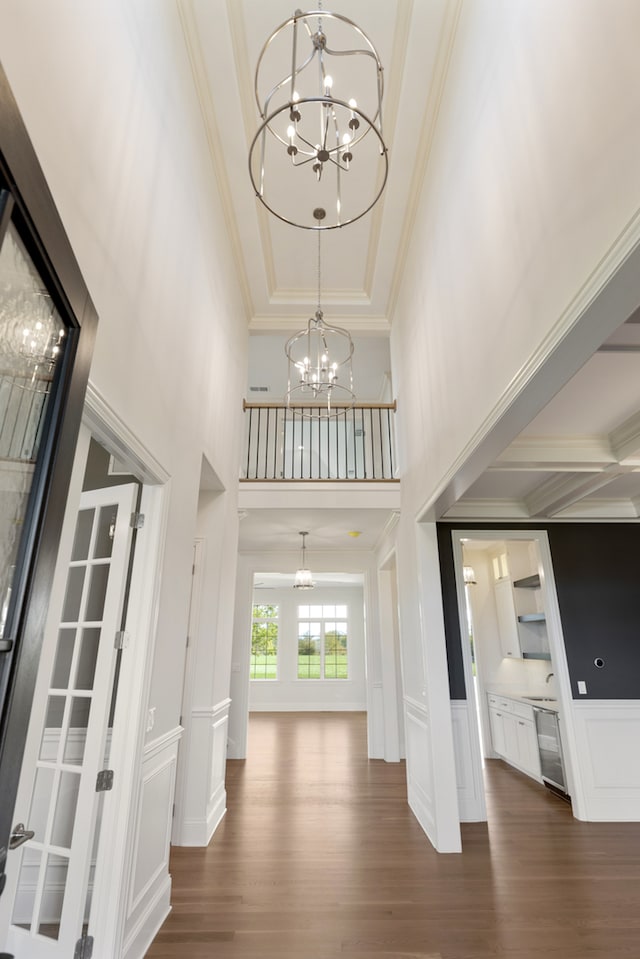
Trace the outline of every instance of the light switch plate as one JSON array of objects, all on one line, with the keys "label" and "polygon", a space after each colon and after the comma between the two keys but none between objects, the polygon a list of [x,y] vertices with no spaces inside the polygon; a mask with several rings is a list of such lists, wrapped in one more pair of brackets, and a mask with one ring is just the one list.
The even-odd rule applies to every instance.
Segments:
[{"label": "light switch plate", "polygon": [[578,693],[583,695],[587,693],[586,682],[584,681],[578,681],[577,684],[578,689]]}]

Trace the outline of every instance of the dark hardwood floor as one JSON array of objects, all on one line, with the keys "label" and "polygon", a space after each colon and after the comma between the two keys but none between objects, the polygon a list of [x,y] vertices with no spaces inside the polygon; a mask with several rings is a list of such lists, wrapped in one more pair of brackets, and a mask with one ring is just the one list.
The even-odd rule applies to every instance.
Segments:
[{"label": "dark hardwood floor", "polygon": [[569,805],[498,760],[486,764],[489,823],[463,825],[463,854],[439,855],[433,850],[406,804],[405,765],[366,760],[365,716],[351,713],[252,714],[248,760],[228,762],[228,812],[208,849],[175,848],[172,853],[173,910],[146,956],[150,959],[397,959],[542,959],[640,959],[640,824],[592,824],[573,820]]}]

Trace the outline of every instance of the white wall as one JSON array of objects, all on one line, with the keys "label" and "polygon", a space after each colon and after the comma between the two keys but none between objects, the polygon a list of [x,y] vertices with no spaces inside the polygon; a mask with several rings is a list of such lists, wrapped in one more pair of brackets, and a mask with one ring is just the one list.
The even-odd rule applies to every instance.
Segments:
[{"label": "white wall", "polygon": [[[0,56],[100,319],[91,377],[93,388],[170,475],[163,571],[157,598],[154,663],[147,701],[127,704],[132,716],[132,745],[143,734],[147,706],[155,708],[155,726],[146,735],[145,754],[157,770],[168,770],[164,755],[175,754],[189,597],[192,546],[195,533],[202,454],[206,455],[225,488],[225,520],[209,549],[210,591],[219,608],[231,591],[237,540],[236,494],[242,394],[246,368],[246,321],[183,37],[177,5],[171,0],[133,4],[126,0],[101,0],[87,4],[64,0],[51,4],[22,0],[3,4]],[[166,827],[133,840],[139,855],[131,867],[132,909],[126,931],[129,955],[142,954],[153,923],[153,889],[167,883]],[[216,676],[207,698],[217,703],[228,695],[231,639],[230,611],[212,612]],[[169,773],[141,773],[139,807],[130,813],[141,829],[151,821],[143,812],[154,783],[155,818],[169,821],[174,785]]]},{"label": "white wall", "polygon": [[[414,519],[431,515],[426,511],[494,427],[508,416],[509,404],[537,377],[544,394],[545,361],[639,240],[640,88],[637,82],[637,38],[640,27],[640,6],[633,0],[606,5],[597,0],[540,1],[463,2],[433,142],[392,323],[392,365],[398,405],[397,422],[402,469],[402,519],[396,534],[405,695],[413,699],[411,729],[407,726],[408,780],[420,782],[420,821],[438,847],[438,799],[446,811],[455,800],[455,781],[437,776],[430,758],[450,748],[448,706],[429,695],[447,687],[442,616],[419,555],[420,525]],[[627,316],[611,314],[602,323],[602,339]]]},{"label": "white wall", "polygon": [[[254,589],[253,602],[279,605],[278,680],[250,680],[249,711],[272,710],[367,710],[365,663],[364,600],[362,588],[316,588],[302,592],[291,588],[285,589]],[[348,605],[348,680],[301,680],[297,678],[297,625],[298,605]],[[247,646],[247,655],[250,655],[250,635]]]}]

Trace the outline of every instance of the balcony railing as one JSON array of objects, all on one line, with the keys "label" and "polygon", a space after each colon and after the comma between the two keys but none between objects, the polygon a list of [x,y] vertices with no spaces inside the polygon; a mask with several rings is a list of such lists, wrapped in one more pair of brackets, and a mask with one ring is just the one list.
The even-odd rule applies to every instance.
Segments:
[{"label": "balcony railing", "polygon": [[393,481],[398,479],[395,452],[395,404],[357,404],[353,407],[345,408],[330,418],[321,415],[322,407],[252,404],[244,402],[243,407],[246,414],[246,452],[243,463],[242,478],[247,481]]}]

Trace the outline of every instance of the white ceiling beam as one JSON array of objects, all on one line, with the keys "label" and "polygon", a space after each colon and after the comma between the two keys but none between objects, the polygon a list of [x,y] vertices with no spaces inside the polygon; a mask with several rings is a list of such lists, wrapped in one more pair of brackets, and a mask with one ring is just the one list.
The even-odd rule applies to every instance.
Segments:
[{"label": "white ceiling beam", "polygon": [[525,502],[531,517],[553,516],[592,493],[608,485],[619,476],[633,470],[616,464],[600,472],[588,475],[581,473],[570,475],[555,476],[543,483],[526,498]]},{"label": "white ceiling beam", "polygon": [[529,519],[530,515],[526,506],[521,500],[513,499],[461,499],[450,507],[448,511],[444,514],[443,519],[472,519],[476,520]]},{"label": "white ceiling beam", "polygon": [[589,497],[573,504],[556,514],[555,519],[611,520],[630,520],[637,519],[639,514],[640,498],[636,500],[624,498]]},{"label": "white ceiling beam", "polygon": [[567,471],[578,472],[604,469],[615,463],[617,459],[612,449],[609,437],[604,435],[575,435],[573,436],[556,436],[520,437],[510,444],[496,460],[489,469],[547,471]]}]

